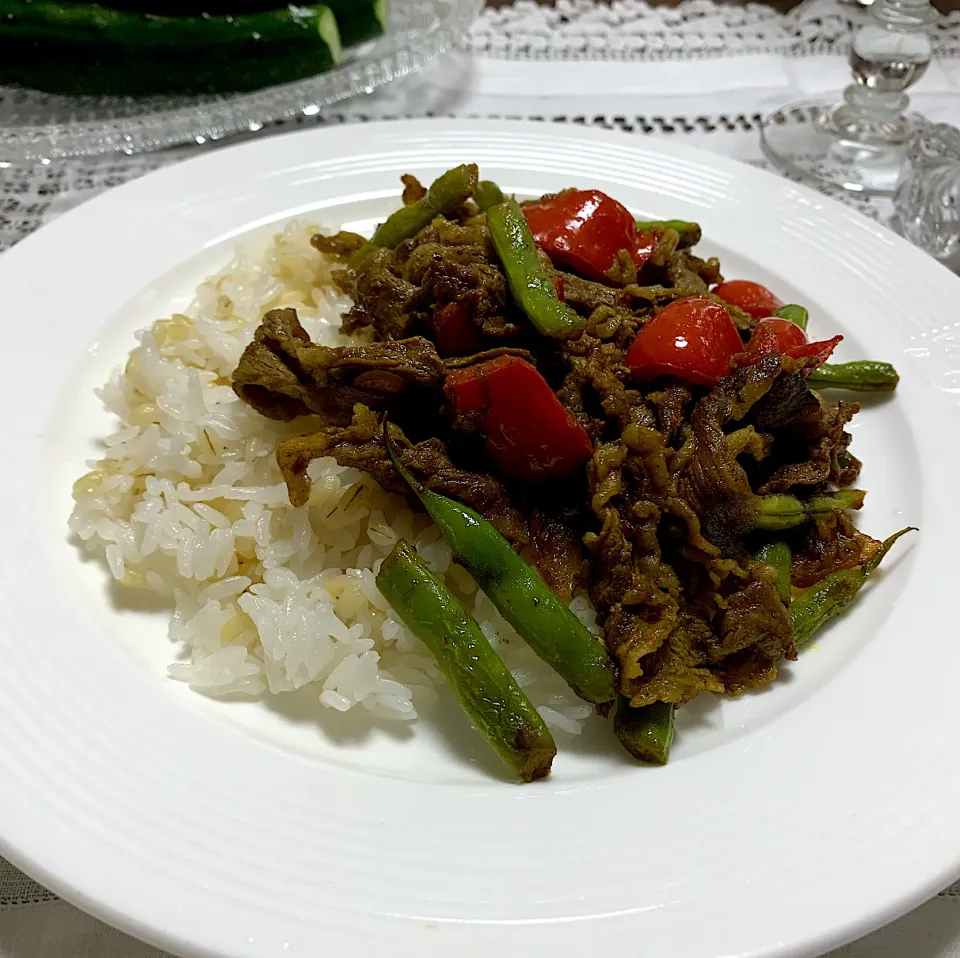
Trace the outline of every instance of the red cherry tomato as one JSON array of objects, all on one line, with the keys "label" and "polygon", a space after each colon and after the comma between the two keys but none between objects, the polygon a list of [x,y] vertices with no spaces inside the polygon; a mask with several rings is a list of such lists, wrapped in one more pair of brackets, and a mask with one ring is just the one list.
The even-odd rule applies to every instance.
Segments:
[{"label": "red cherry tomato", "polygon": [[770,316],[785,304],[767,288],[757,283],[744,280],[732,280],[721,284],[713,290],[713,294],[725,302],[737,307],[756,319]]},{"label": "red cherry tomato", "polygon": [[627,353],[626,364],[638,379],[651,379],[663,375],[671,375],[697,385],[712,386],[729,372],[732,357],[744,350],[742,340],[726,309],[707,297],[687,297],[673,301],[642,328]]},{"label": "red cherry tomato", "polygon": [[656,236],[639,234],[634,218],[622,204],[598,190],[581,190],[568,192],[522,208],[537,245],[547,253],[555,264],[565,266],[580,275],[600,282],[604,281],[620,250],[627,249],[638,269],[648,260],[656,246]]},{"label": "red cherry tomato", "polygon": [[[817,357],[819,366],[828,359],[843,336],[838,335],[829,340],[809,343],[806,334],[795,324],[787,320],[772,317],[763,319],[756,325],[746,349],[747,355],[755,361],[763,356],[772,355],[781,355],[796,359],[810,357]],[[813,366],[806,371],[812,371]]]}]

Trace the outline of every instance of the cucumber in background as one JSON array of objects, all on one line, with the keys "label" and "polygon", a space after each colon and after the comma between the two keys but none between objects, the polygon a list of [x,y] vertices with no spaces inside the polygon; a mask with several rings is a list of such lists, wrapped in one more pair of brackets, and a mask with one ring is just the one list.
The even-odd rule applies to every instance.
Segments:
[{"label": "cucumber in background", "polygon": [[43,0],[0,0],[0,83],[17,83],[49,92],[83,95],[136,95],[241,91],[292,81],[328,70],[340,62],[341,46],[335,16],[326,5],[303,6],[242,15],[168,17],[107,8],[99,5]]},{"label": "cucumber in background", "polygon": [[[198,16],[205,14],[212,16],[238,16],[289,8],[278,0],[103,0],[101,6],[133,12],[155,14],[168,17]],[[332,10],[337,20],[342,45],[349,46],[364,42],[384,34],[389,22],[389,0],[327,0],[327,4]],[[87,5],[77,0],[62,0],[67,5]]]}]

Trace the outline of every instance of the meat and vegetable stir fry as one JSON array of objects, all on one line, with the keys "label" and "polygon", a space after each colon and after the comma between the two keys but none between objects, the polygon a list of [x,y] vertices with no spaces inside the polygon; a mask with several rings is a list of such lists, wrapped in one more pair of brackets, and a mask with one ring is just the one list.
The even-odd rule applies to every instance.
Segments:
[{"label": "meat and vegetable stir fry", "polygon": [[[310,461],[326,455],[364,472],[427,510],[460,562],[532,649],[603,715],[613,714],[613,730],[628,752],[646,761],[664,763],[671,745],[675,710],[705,691],[734,696],[768,683],[825,622],[846,608],[901,533],[881,542],[857,530],[850,517],[864,500],[846,426],[859,407],[835,392],[894,390],[896,371],[885,362],[828,363],[841,336],[817,341],[807,334],[808,311],[745,279],[724,281],[718,261],[695,255],[700,226],[680,221],[637,221],[621,203],[597,190],[569,190],[523,203],[508,197],[469,164],[447,171],[428,188],[405,175],[402,207],[367,239],[348,233],[313,238],[316,249],[343,262],[335,282],[354,300],[341,325],[359,344],[335,349],[311,342],[293,309],[269,311],[234,372],[238,396],[270,419],[320,416],[320,428],[282,442],[277,456],[295,507],[310,500]],[[556,748],[550,734],[458,601],[402,541],[380,570],[379,586],[398,614],[435,654],[465,710],[495,750],[526,780],[547,775]],[[604,631],[600,641],[566,608],[575,590],[586,590]]]}]

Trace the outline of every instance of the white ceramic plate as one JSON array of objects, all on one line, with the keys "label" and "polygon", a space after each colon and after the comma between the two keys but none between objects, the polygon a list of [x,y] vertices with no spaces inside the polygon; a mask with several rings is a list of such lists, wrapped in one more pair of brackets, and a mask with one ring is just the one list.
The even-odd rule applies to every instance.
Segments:
[{"label": "white ceramic plate", "polygon": [[[387,954],[400,958],[622,954],[675,958],[814,955],[896,917],[960,875],[960,694],[953,555],[960,536],[955,347],[960,281],[886,230],[811,191],[723,159],[657,140],[541,125],[437,121],[354,126],[266,139],[172,167],[99,197],[37,233],[0,258],[5,360],[0,384],[7,462],[0,479],[4,541],[0,633],[0,853],[81,907],[142,938],[184,955],[292,956]],[[562,747],[550,780],[524,788],[493,777],[477,750],[423,720],[408,739],[335,730],[315,715],[208,700],[163,677],[171,653],[163,613],[126,606],[96,563],[83,562],[65,537],[71,484],[108,425],[91,390],[126,355],[134,329],[185,304],[197,279],[223,265],[231,238],[300,214],[367,227],[397,202],[399,173],[411,171],[425,179],[468,159],[510,191],[536,194],[573,184],[605,188],[643,216],[699,219],[728,276],[752,277],[809,306],[816,334],[845,333],[842,356],[895,360],[903,376],[895,399],[873,402],[856,422],[854,450],[866,463],[861,482],[871,491],[861,525],[879,536],[909,523],[922,527],[893,556],[853,610],[763,694],[690,710],[670,764],[665,769],[637,768],[599,736]]]}]

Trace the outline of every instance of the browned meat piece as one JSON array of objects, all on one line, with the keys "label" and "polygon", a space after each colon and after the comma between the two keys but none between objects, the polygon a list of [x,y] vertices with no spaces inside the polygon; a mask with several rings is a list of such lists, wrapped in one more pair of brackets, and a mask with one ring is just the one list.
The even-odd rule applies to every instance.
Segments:
[{"label": "browned meat piece", "polygon": [[[287,485],[291,504],[302,507],[310,498],[311,482],[306,470],[314,459],[330,455],[342,466],[357,468],[369,474],[385,489],[411,497],[410,489],[393,467],[382,441],[382,428],[375,412],[358,403],[351,422],[347,427],[331,426],[309,435],[286,440],[278,446],[277,459]],[[521,513],[512,506],[501,484],[492,476],[460,470],[451,460],[441,439],[430,439],[413,446],[398,437],[398,447],[404,464],[427,488],[465,503],[473,508],[496,527],[514,545],[525,545],[530,540],[526,523]]]},{"label": "browned meat piece", "polygon": [[584,579],[584,557],[580,538],[569,524],[536,509],[531,515],[529,525],[535,563],[541,575],[554,592],[566,601],[570,599],[574,590]]},{"label": "browned meat piece", "polygon": [[691,388],[681,383],[670,383],[662,389],[648,394],[646,398],[657,410],[658,426],[664,443],[670,445],[678,435],[681,426],[685,422],[687,411],[692,401],[693,396]]},{"label": "browned meat piece", "polygon": [[341,257],[347,257],[362,247],[366,241],[361,235],[347,231],[342,231],[332,236],[326,236],[318,233],[312,236],[310,242],[313,247],[323,254]]},{"label": "browned meat piece", "polygon": [[405,206],[413,205],[426,196],[427,190],[413,174],[403,174],[400,179],[404,186],[402,194],[402,201]]},{"label": "browned meat piece", "polygon": [[790,540],[793,556],[791,567],[792,584],[800,588],[807,588],[826,576],[840,570],[859,567],[873,556],[880,547],[880,542],[857,530],[848,514],[838,510],[829,518],[801,528]]},{"label": "browned meat piece", "polygon": [[394,271],[396,256],[392,250],[380,249],[371,254],[359,271],[349,271],[353,281],[343,290],[354,297],[354,306],[342,318],[343,333],[352,334],[371,325],[380,340],[403,338],[416,324],[419,318],[416,312],[418,297],[418,288],[402,278]]},{"label": "browned meat piece", "polygon": [[321,414],[328,422],[344,424],[350,421],[353,405],[359,401],[374,408],[385,408],[399,399],[409,386],[439,387],[446,370],[431,341],[420,338],[360,346],[332,348],[312,343],[299,321],[295,310],[289,308],[269,311],[264,317],[252,343],[246,349],[233,375],[233,386],[239,397],[268,418],[284,421],[312,413]]}]

